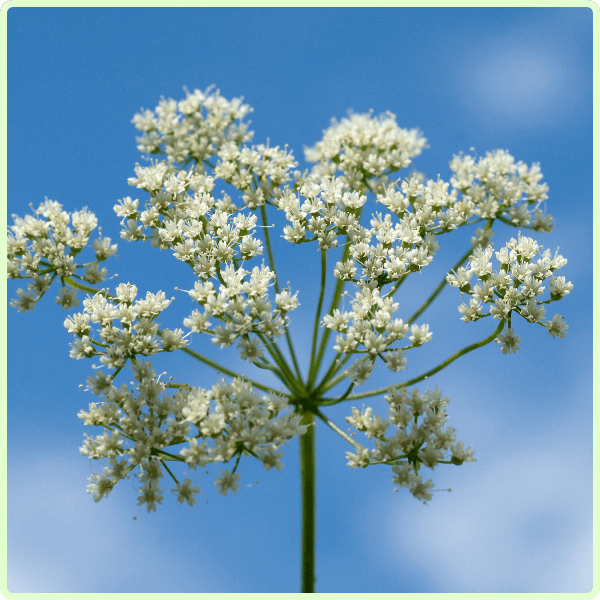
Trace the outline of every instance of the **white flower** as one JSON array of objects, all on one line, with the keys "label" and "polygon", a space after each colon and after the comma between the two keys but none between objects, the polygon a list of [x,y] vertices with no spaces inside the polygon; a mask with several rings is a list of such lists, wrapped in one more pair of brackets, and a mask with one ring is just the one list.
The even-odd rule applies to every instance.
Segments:
[{"label": "white flower", "polygon": [[546,320],[544,324],[550,335],[554,338],[558,335],[559,338],[564,338],[567,332],[568,326],[565,322],[563,316],[556,314],[553,317],[552,321]]},{"label": "white flower", "polygon": [[108,496],[112,490],[115,482],[108,478],[103,476],[98,473],[94,473],[87,479],[91,482],[87,487],[87,493],[94,494],[94,501],[99,502],[103,498]]},{"label": "white flower", "polygon": [[158,482],[163,475],[162,468],[160,464],[157,460],[148,460],[150,461],[140,464],[141,472],[139,476],[140,481],[144,482],[153,482],[154,484],[158,484]]},{"label": "white flower", "polygon": [[238,342],[238,348],[240,351],[240,356],[243,360],[247,360],[250,362],[255,363],[259,358],[263,358],[264,353],[261,347],[260,349],[260,340],[257,338],[255,338],[248,340],[241,338]]},{"label": "white flower", "polygon": [[112,381],[110,377],[108,377],[101,371],[96,371],[94,375],[87,378],[87,383],[91,392],[98,395],[106,389],[111,386]]},{"label": "white flower", "polygon": [[237,337],[237,333],[235,332],[235,328],[234,323],[228,322],[225,327],[220,326],[214,327],[214,336],[212,339],[212,343],[215,345],[220,345],[221,348],[227,347],[232,345]]},{"label": "white flower", "polygon": [[111,245],[111,239],[107,237],[105,238],[99,238],[92,243],[93,247],[96,253],[96,261],[101,261],[105,260],[116,253],[118,248],[116,244]]},{"label": "white flower", "polygon": [[56,299],[56,303],[65,309],[68,309],[79,305],[79,301],[77,298],[77,294],[75,290],[63,287],[59,291],[59,295]]},{"label": "white flower", "polygon": [[396,475],[392,478],[392,482],[403,487],[409,487],[412,485],[416,485],[420,480],[420,476],[415,474],[413,469],[410,464],[404,462],[399,465],[392,466],[392,471]]},{"label": "white flower", "polygon": [[161,489],[155,486],[155,485],[152,481],[148,481],[140,490],[141,494],[138,498],[138,506],[146,505],[147,512],[156,511],[157,509],[156,504],[162,504],[163,497],[161,494]]},{"label": "white flower", "polygon": [[100,269],[99,263],[95,262],[88,266],[85,270],[85,274],[84,279],[88,282],[94,284],[101,283],[106,277],[107,273],[107,269],[103,267]]},{"label": "white flower", "polygon": [[[190,438],[189,443],[190,447],[182,449],[180,453],[190,468],[195,469],[199,466],[204,467],[210,461],[207,452],[207,444],[203,442],[199,444],[197,438]],[[188,417],[189,420],[194,421],[195,417],[191,413]]]},{"label": "white flower", "polygon": [[291,296],[290,290],[284,289],[281,293],[277,294],[275,300],[280,310],[285,313],[291,311],[295,310],[299,303],[297,297],[298,292]]},{"label": "white flower", "polygon": [[467,449],[464,449],[464,441],[462,441],[451,445],[452,458],[451,460],[453,464],[461,465],[464,462],[471,462],[476,460],[473,455],[474,455],[474,451],[470,445]]},{"label": "white flower", "polygon": [[119,217],[128,218],[132,216],[137,214],[138,209],[139,205],[139,199],[133,200],[129,197],[125,197],[124,199],[118,200],[118,204],[114,206],[114,211]]},{"label": "white flower", "polygon": [[166,328],[162,330],[161,338],[161,344],[164,351],[171,352],[179,348],[184,348],[187,344],[187,340],[183,339],[183,330],[179,329],[172,331]]},{"label": "white flower", "polygon": [[340,335],[336,336],[336,345],[334,346],[334,350],[339,353],[350,354],[356,347],[358,342],[354,336],[354,332],[349,330],[346,336]]},{"label": "white flower", "polygon": [[480,277],[483,277],[492,273],[492,265],[489,260],[493,254],[493,250],[491,246],[489,246],[485,249],[479,246],[474,249],[473,254],[470,259],[470,270],[472,271]]},{"label": "white flower", "polygon": [[357,453],[346,452],[346,457],[348,461],[347,465],[354,469],[358,467],[363,468],[367,467],[370,462],[370,453],[368,449],[356,444]]},{"label": "white flower", "polygon": [[181,483],[177,483],[176,488],[172,489],[171,491],[178,494],[177,501],[182,504],[186,501],[189,506],[193,506],[197,502],[194,496],[200,493],[201,489],[197,486],[192,485],[191,479],[187,478]]},{"label": "white flower", "polygon": [[388,369],[394,372],[397,372],[406,368],[407,360],[404,356],[404,351],[400,349],[398,350],[388,352],[383,355],[384,360]]},{"label": "white flower", "polygon": [[197,310],[194,310],[189,318],[184,319],[183,323],[185,327],[187,327],[193,331],[200,333],[204,332],[210,325],[209,319],[211,314],[205,313],[201,313]]},{"label": "white flower", "polygon": [[473,273],[471,270],[467,270],[463,267],[459,267],[458,272],[456,273],[450,273],[446,276],[446,280],[452,287],[462,288],[468,285],[468,283]]},{"label": "white flower", "polygon": [[506,329],[504,334],[499,335],[496,339],[496,342],[502,344],[501,349],[504,354],[512,353],[516,353],[519,348],[520,341],[520,337],[515,335],[514,329]]},{"label": "white flower", "polygon": [[537,304],[535,297],[532,297],[529,301],[527,305],[521,309],[521,316],[525,317],[529,322],[540,322],[543,317],[545,313],[545,307]]},{"label": "white flower", "polygon": [[229,473],[229,470],[222,470],[220,477],[216,478],[214,483],[219,489],[219,494],[227,496],[228,491],[237,492],[239,488],[237,483],[242,477],[237,473]]},{"label": "white flower", "polygon": [[494,306],[491,306],[490,313],[494,319],[502,320],[503,319],[507,319],[513,307],[504,300],[506,299],[498,298],[494,301]]},{"label": "white flower", "polygon": [[464,316],[460,319],[464,322],[475,321],[481,316],[482,311],[480,302],[475,298],[471,298],[468,306],[464,303],[459,306],[458,311]]},{"label": "white flower", "polygon": [[429,325],[425,324],[419,327],[418,325],[414,324],[411,327],[411,334],[412,334],[409,338],[414,346],[419,346],[431,340],[433,334],[429,330]]},{"label": "white flower", "polygon": [[70,356],[76,359],[80,359],[93,356],[95,354],[95,350],[94,346],[90,342],[90,338],[85,335],[80,339],[76,339],[71,345],[72,351],[71,349]]},{"label": "white flower", "polygon": [[349,208],[353,209],[357,209],[364,205],[367,200],[366,196],[354,191],[355,192],[345,192],[342,197],[343,204]]},{"label": "white flower", "polygon": [[441,449],[434,444],[427,444],[424,448],[419,449],[418,455],[422,462],[424,466],[432,468],[438,463],[438,461],[443,459],[444,454]]},{"label": "white flower", "polygon": [[27,310],[33,310],[35,307],[36,299],[34,295],[30,292],[26,292],[22,289],[18,289],[17,292],[19,299],[15,299],[11,300],[10,305],[18,309],[18,312],[27,312]]},{"label": "white flower", "polygon": [[374,366],[374,363],[370,360],[364,361],[366,360],[360,359],[356,359],[351,368],[347,371],[346,376],[352,381],[359,386],[364,384],[364,383],[369,377]]},{"label": "white flower", "polygon": [[[432,480],[430,479],[425,482],[418,481],[418,482],[411,485],[410,491],[416,499],[421,500],[425,504],[432,498],[432,494],[429,491],[434,485]],[[420,474],[418,477],[420,478]]]},{"label": "white flower", "polygon": [[283,452],[278,450],[277,451],[277,447],[274,443],[264,452],[260,456],[260,460],[262,461],[264,468],[268,471],[273,468],[278,471],[282,470],[283,464],[279,461],[283,456]]},{"label": "white flower", "polygon": [[573,288],[573,284],[570,282],[566,282],[565,277],[554,277],[549,280],[550,286],[550,290],[551,296],[556,297],[562,297],[570,293]]}]

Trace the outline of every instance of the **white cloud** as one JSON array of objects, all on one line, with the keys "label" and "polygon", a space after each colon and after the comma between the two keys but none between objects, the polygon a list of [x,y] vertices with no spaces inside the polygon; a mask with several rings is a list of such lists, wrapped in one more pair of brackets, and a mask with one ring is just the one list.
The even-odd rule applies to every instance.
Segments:
[{"label": "white cloud", "polygon": [[448,496],[434,498],[425,512],[418,506],[397,505],[388,504],[380,510],[388,518],[387,529],[380,528],[386,539],[376,541],[387,549],[382,557],[404,563],[408,537],[412,556],[428,557],[427,563],[418,566],[433,585],[450,592],[588,592],[592,586],[592,526],[590,465],[580,461],[586,450],[569,441],[569,448],[562,459],[549,461],[548,456],[556,453],[552,439],[578,440],[563,429],[559,435],[527,440],[527,446],[510,450],[487,462],[483,474],[470,484],[465,480]]},{"label": "white cloud", "polygon": [[525,45],[503,48],[499,46],[481,57],[473,70],[469,88],[470,95],[483,108],[505,118],[526,118],[537,120],[541,117],[546,118],[548,114],[556,112],[562,104],[568,91],[569,76],[566,67],[558,57],[552,54],[551,49],[537,48],[530,48]]},{"label": "white cloud", "polygon": [[554,20],[552,13],[540,13],[539,19],[528,20],[492,34],[483,43],[480,39],[476,45],[463,44],[464,51],[456,63],[451,76],[452,85],[455,95],[469,110],[477,122],[484,124],[486,128],[520,124],[529,129],[536,127],[547,127],[549,123],[566,122],[579,116],[583,102],[588,98],[586,91],[591,92],[591,74],[585,70],[585,54],[565,45],[560,33],[568,25]]},{"label": "white cloud", "polygon": [[[135,522],[132,517],[139,510],[132,501],[132,489],[115,489],[109,498],[96,503],[85,492],[85,461],[73,457],[73,453],[61,453],[49,452],[48,458],[23,460],[9,468],[8,527],[8,588],[10,592],[35,593],[126,591],[182,591],[173,588],[186,582],[181,578],[182,565],[189,564],[188,545],[179,543],[187,534],[183,527],[178,527],[184,519],[180,517],[166,523],[167,515],[153,514],[144,520],[145,510]],[[194,574],[187,580],[202,581],[203,591],[217,590],[225,579],[224,571],[208,554],[208,549],[198,548],[194,561]],[[128,481],[120,484],[127,488]]]}]

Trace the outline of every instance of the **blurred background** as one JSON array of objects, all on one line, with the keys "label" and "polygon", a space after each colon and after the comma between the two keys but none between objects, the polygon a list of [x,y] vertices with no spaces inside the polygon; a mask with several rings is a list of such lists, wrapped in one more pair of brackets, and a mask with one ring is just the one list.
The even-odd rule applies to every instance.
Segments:
[{"label": "blurred background", "polygon": [[[506,149],[525,163],[539,162],[550,189],[547,211],[557,219],[553,233],[533,236],[569,260],[560,273],[574,284],[573,292],[547,312],[565,315],[569,328],[566,339],[552,339],[544,329],[518,321],[521,351],[505,357],[494,343],[453,363],[427,383],[451,397],[448,422],[476,451],[477,462],[457,467],[441,464],[431,475],[438,491],[426,507],[404,490],[394,494],[389,467],[352,470],[346,466],[347,443],[319,423],[317,430],[317,592],[589,592],[592,588],[592,13],[589,7],[558,8],[218,9],[84,9],[8,8],[8,214],[23,215],[48,197],[72,212],[86,206],[97,213],[104,234],[119,242],[119,258],[104,265],[122,281],[176,298],[160,324],[177,328],[194,307],[184,290],[193,286],[188,269],[169,254],[142,244],[121,243],[114,203],[125,196],[146,197],[126,184],[139,157],[131,117],[142,108],[154,108],[161,96],[183,99],[183,87],[204,89],[214,83],[226,98],[242,96],[256,111],[251,115],[254,143],[288,144],[304,169],[303,147],[317,142],[332,119],[354,112],[394,112],[401,127],[422,129],[430,146],[413,164],[429,178],[450,179],[448,163],[459,151]],[[196,507],[180,506],[168,489],[157,513],[139,512],[133,483],[124,480],[98,505],[86,492],[87,478],[97,466],[78,453],[85,428],[76,413],[97,398],[77,389],[91,372],[90,362],[69,359],[70,336],[62,324],[68,313],[54,304],[55,288],[27,315],[8,308],[8,591],[13,592],[297,592],[300,586],[300,501],[297,439],[287,447],[282,472],[268,472],[250,460],[241,461],[241,491],[224,498],[201,469],[189,474],[203,490]],[[394,377],[376,370],[364,390],[413,377],[492,330],[490,322],[461,323],[458,290],[451,288],[419,319],[433,330],[433,341],[411,357],[410,369]],[[279,248],[280,279],[299,291],[301,307],[291,315],[293,336],[307,364],[315,293],[312,247],[292,248],[285,241]],[[435,261],[399,297],[399,316],[407,319],[467,247],[471,232],[441,238]],[[155,358],[155,368],[196,385],[211,387],[219,376],[179,353]],[[327,414],[345,429],[350,403],[332,408]],[[498,249],[518,230],[497,228],[493,241]],[[250,373],[233,351],[222,360]],[[383,414],[384,400],[365,401]],[[192,347],[218,353],[196,338]],[[9,298],[16,297],[17,284],[9,280]]]}]

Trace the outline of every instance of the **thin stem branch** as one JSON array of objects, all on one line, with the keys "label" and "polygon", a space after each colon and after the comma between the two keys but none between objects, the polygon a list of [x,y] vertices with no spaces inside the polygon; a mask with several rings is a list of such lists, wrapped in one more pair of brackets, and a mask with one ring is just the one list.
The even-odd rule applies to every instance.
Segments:
[{"label": "thin stem branch", "polygon": [[[407,322],[408,324],[412,324],[431,304],[441,292],[447,283],[445,276],[436,288],[425,302],[410,318]],[[456,271],[472,254],[474,246],[471,247],[455,264],[450,271]],[[490,229],[493,223],[493,219],[488,219],[485,226],[484,231],[486,231]]]},{"label": "thin stem branch", "polygon": [[168,467],[163,460],[159,460],[162,465],[167,471],[176,484],[179,484],[179,481]]},{"label": "thin stem branch", "polygon": [[[413,323],[432,303],[441,292],[447,284],[446,278],[444,277],[422,306],[411,316],[407,322],[409,325]],[[451,270],[457,270],[471,255],[473,250],[472,246],[454,265]]]},{"label": "thin stem branch", "polygon": [[[218,371],[235,378],[240,376],[240,374],[233,371],[186,347],[180,348],[180,349],[180,350]],[[275,390],[256,381],[244,376],[244,379],[257,388],[267,392],[275,392]]]},{"label": "thin stem branch", "polygon": [[323,377],[322,381],[316,386],[315,390],[315,394],[320,395],[325,386],[328,382],[330,377],[332,377],[339,369],[341,367],[339,366],[341,353],[338,352],[334,358],[328,370]]},{"label": "thin stem branch", "polygon": [[352,381],[346,390],[342,395],[337,398],[337,402],[341,402],[348,398],[348,397],[355,386],[355,382],[353,381]]},{"label": "thin stem branch", "polygon": [[[338,307],[345,283],[343,279],[338,279],[335,287],[334,292],[329,310],[326,314],[333,314],[333,311]],[[329,328],[326,328],[323,334],[320,345],[317,358],[317,363],[320,364],[324,354],[331,331]],[[350,245],[348,237],[347,242],[345,246],[341,260],[342,262],[346,261],[350,253]],[[326,381],[327,374],[323,380]],[[332,365],[332,367],[337,358],[337,356]]]},{"label": "thin stem branch", "polygon": [[[261,218],[264,229],[265,243],[269,262],[271,269],[275,274],[275,289],[276,293],[280,293],[280,291],[276,269],[271,245],[269,231],[268,232],[269,225],[265,206],[264,204],[260,206],[261,214]],[[302,380],[301,373],[292,340],[287,327],[285,327],[285,333],[284,333],[289,351],[291,356],[293,365],[299,380]]]},{"label": "thin stem branch", "polygon": [[[92,287],[76,281],[70,277],[64,277],[62,279],[64,283],[75,289],[93,294],[96,294],[101,291]],[[114,297],[107,293],[106,292],[106,296],[112,299]]]},{"label": "thin stem branch", "polygon": [[333,430],[339,435],[347,441],[356,449],[360,445],[354,439],[340,428],[332,421],[327,417],[318,409],[313,409],[314,414],[318,417],[324,422]]},{"label": "thin stem branch", "polygon": [[[376,396],[388,391],[389,387],[397,387],[395,388],[406,387],[419,382],[438,372],[462,356],[493,341],[501,332],[506,321],[502,319],[500,323],[493,333],[478,342],[472,344],[460,350],[438,365],[421,375],[397,385],[384,387],[367,392],[348,395],[347,399],[352,400]],[[340,400],[338,398],[321,401],[321,405],[330,405],[337,404]]]},{"label": "thin stem branch", "polygon": [[[327,384],[324,380],[319,388],[319,393],[323,393],[331,389],[341,381],[345,378],[345,372],[336,377]],[[346,354],[337,364],[333,365],[333,371],[329,377],[332,377],[341,370],[343,366],[347,363],[354,353],[353,351],[352,353]]]},{"label": "thin stem branch", "polygon": [[301,395],[303,390],[302,382],[292,373],[276,343],[263,334],[258,332],[255,332],[279,368],[279,369],[273,369],[274,372],[284,385],[294,393]]},{"label": "thin stem branch", "polygon": [[[271,246],[269,233],[268,231],[269,225],[265,205],[263,204],[260,208],[261,214],[261,218],[264,230],[265,239],[265,243],[267,250],[267,254],[270,266],[273,272],[276,274],[276,270]],[[277,278],[275,280],[275,290],[277,294],[280,290]]]},{"label": "thin stem branch", "polygon": [[319,369],[319,365],[316,355],[315,357],[316,351],[320,320],[326,284],[326,266],[326,250],[321,249],[321,286],[313,329],[313,336],[310,361],[310,365],[308,383],[309,388],[313,385]]}]

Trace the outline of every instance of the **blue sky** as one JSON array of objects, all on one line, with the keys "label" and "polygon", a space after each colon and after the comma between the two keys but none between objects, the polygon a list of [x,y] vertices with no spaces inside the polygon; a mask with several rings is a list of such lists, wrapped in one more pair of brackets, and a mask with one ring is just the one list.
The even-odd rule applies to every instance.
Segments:
[{"label": "blue sky", "polygon": [[[342,118],[348,110],[396,113],[399,126],[422,129],[430,146],[414,164],[429,177],[450,178],[448,162],[458,151],[506,149],[525,163],[540,162],[550,192],[546,209],[557,219],[554,231],[537,239],[569,260],[561,274],[574,283],[573,293],[555,307],[570,325],[566,339],[553,339],[540,328],[522,327],[520,353],[506,357],[493,344],[462,358],[430,380],[450,396],[449,423],[475,448],[477,462],[454,468],[443,464],[432,473],[437,488],[452,487],[424,506],[403,490],[395,495],[389,469],[350,470],[345,464],[346,443],[324,427],[317,427],[317,592],[588,592],[592,587],[592,20],[591,8],[281,9],[85,9],[11,7],[8,12],[8,214],[23,214],[49,196],[71,211],[87,206],[96,213],[104,233],[119,242],[119,221],[111,209],[118,199],[136,192],[126,184],[140,158],[130,120],[140,107],[153,108],[162,95],[181,99],[184,87],[204,89],[214,83],[226,98],[241,96],[256,109],[251,117],[255,143],[288,144],[302,165],[302,146],[316,143],[332,117]],[[56,307],[51,293],[31,314],[8,313],[8,590],[14,592],[293,592],[299,589],[300,508],[297,443],[288,446],[282,472],[269,472],[248,462],[242,469],[244,486],[236,495],[218,496],[211,477],[193,474],[204,491],[196,507],[181,506],[168,494],[156,514],[138,513],[135,489],[124,481],[99,505],[85,491],[91,465],[78,451],[85,428],[76,416],[92,399],[77,388],[91,372],[89,363],[68,358],[71,337],[61,324],[68,313]],[[144,292],[189,287],[189,277],[171,255],[146,246],[121,242],[113,270]],[[445,290],[436,306],[423,315],[436,336],[419,372],[486,333],[459,320],[457,290]],[[300,290],[301,309],[292,314],[292,332],[305,354],[310,346],[304,332],[315,306],[310,256],[302,263],[283,245],[282,279]],[[448,245],[401,300],[401,311],[408,316],[465,248]],[[216,382],[214,374],[177,356],[161,362],[207,387]],[[180,292],[170,314],[176,319],[190,313],[189,298]],[[346,404],[327,413],[341,426],[351,407]],[[498,229],[494,240],[498,248],[517,231]],[[18,287],[9,282],[9,298]]]}]

